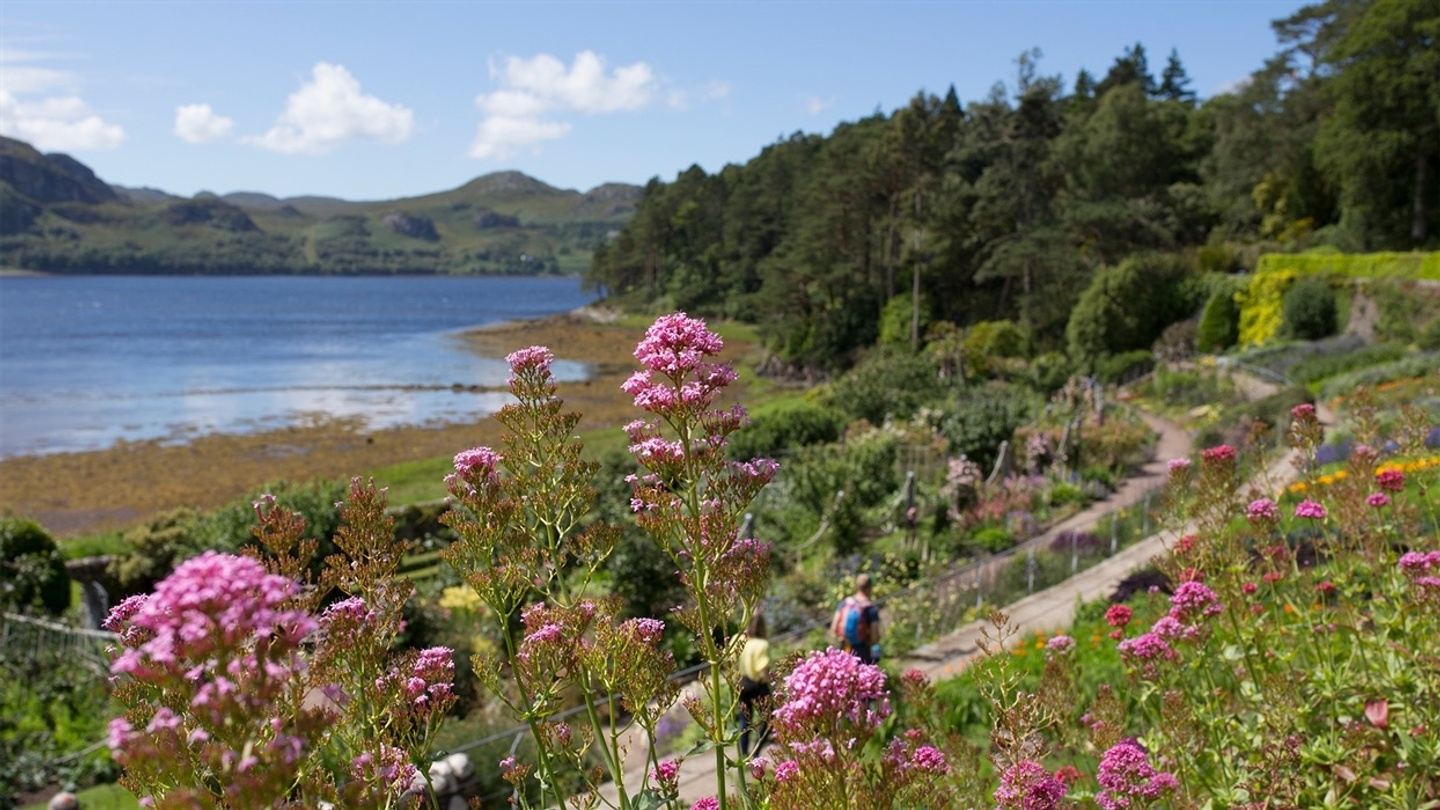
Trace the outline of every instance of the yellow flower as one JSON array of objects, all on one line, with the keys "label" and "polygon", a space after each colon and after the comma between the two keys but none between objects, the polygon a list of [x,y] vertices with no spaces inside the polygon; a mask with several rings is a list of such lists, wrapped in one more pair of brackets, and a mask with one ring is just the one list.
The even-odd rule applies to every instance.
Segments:
[{"label": "yellow flower", "polygon": [[1335,480],[1333,476],[1327,474],[1320,477],[1317,482],[1319,484],[1327,487],[1333,484]]},{"label": "yellow flower", "polygon": [[1343,480],[1348,477],[1348,471],[1343,469],[1335,471],[1334,476],[1335,480]]},{"label": "yellow flower", "polygon": [[438,603],[442,608],[465,611],[476,611],[480,609],[482,603],[478,594],[472,589],[466,586],[452,586],[444,589]]}]

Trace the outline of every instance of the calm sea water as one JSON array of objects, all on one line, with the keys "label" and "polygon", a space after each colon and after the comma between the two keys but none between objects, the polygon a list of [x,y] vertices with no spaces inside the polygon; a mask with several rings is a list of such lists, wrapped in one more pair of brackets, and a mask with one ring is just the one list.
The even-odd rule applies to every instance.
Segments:
[{"label": "calm sea water", "polygon": [[[455,391],[451,386],[503,386],[507,373],[503,359],[479,357],[457,337],[467,327],[570,310],[593,300],[574,278],[491,278],[97,277],[0,277],[0,457],[104,448],[122,440],[182,439],[206,432],[253,432],[325,417],[359,417],[372,428],[476,419],[504,404],[504,392]],[[558,362],[554,370],[561,379],[580,379],[586,371],[579,364]]]}]

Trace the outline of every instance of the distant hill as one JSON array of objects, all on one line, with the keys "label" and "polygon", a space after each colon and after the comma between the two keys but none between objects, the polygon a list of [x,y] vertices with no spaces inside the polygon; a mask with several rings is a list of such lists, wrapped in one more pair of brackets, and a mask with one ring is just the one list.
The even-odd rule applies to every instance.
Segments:
[{"label": "distant hill", "polygon": [[353,201],[321,196],[277,197],[259,192],[201,193],[189,199],[156,189],[107,185],[82,163],[62,154],[43,154],[24,142],[0,136],[0,266],[50,272],[230,274],[245,273],[333,274],[380,273],[520,274],[580,272],[587,268],[592,251],[629,219],[643,192],[639,186],[609,182],[587,192],[557,188],[519,172],[503,171],[480,176],[452,190],[415,197],[376,201]]}]

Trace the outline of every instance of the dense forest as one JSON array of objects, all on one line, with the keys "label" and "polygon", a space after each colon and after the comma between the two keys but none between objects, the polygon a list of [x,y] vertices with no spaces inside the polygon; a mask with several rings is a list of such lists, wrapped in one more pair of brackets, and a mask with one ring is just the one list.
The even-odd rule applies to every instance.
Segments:
[{"label": "dense forest", "polygon": [[1400,250],[1434,247],[1440,235],[1440,7],[1430,0],[1326,0],[1272,23],[1281,48],[1238,88],[1199,100],[1178,53],[1172,50],[1157,73],[1140,43],[1124,51],[1099,78],[1084,69],[1072,80],[1045,73],[1038,49],[1019,55],[1013,80],[995,85],[986,98],[963,104],[952,87],[943,97],[922,92],[895,112],[842,124],[828,135],[796,133],[765,148],[755,158],[712,174],[693,166],[669,182],[651,180],[630,224],[596,253],[588,280],[623,302],[764,322],[779,358],[812,369],[843,367],[875,340],[917,344],[933,324],[1013,319],[1039,348],[1063,347],[1070,313],[1086,289],[1104,278],[1101,268],[1129,267],[1130,283],[1113,284],[1163,306],[1177,273],[1231,273],[1250,268],[1261,251]]}]

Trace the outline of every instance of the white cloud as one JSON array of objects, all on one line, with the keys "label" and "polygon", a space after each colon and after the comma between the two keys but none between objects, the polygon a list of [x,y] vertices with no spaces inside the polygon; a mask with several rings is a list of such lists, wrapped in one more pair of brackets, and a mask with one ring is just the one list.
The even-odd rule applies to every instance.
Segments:
[{"label": "white cloud", "polygon": [[570,123],[532,118],[496,116],[492,115],[485,118],[480,125],[470,151],[472,157],[480,159],[504,159],[522,148],[535,145],[541,142],[560,138],[570,130]]},{"label": "white cloud", "polygon": [[526,92],[556,107],[587,113],[601,113],[639,109],[649,102],[654,91],[655,79],[650,67],[642,62],[617,68],[607,75],[604,59],[592,51],[578,53],[568,70],[562,61],[548,54],[539,54],[528,59],[517,57],[508,58],[498,78],[509,87]]},{"label": "white cloud", "polygon": [[[565,136],[572,124],[557,117],[567,113],[600,114],[638,110],[648,105],[655,98],[658,83],[652,70],[644,61],[607,70],[604,58],[589,50],[579,53],[570,65],[549,54],[539,54],[529,58],[509,57],[500,65],[491,64],[491,75],[501,88],[476,97],[476,105],[484,114],[469,152],[471,156],[480,159],[505,159],[525,148],[538,148],[538,144]],[[683,95],[677,98],[673,92],[667,100],[673,107],[684,102]]]},{"label": "white cloud", "polygon": [[176,135],[187,142],[199,144],[214,141],[228,136],[234,128],[234,119],[216,114],[209,104],[190,104],[177,107],[175,116],[174,131]]},{"label": "white cloud", "polygon": [[705,97],[709,100],[720,100],[728,97],[731,93],[733,89],[732,85],[728,82],[721,80],[713,80],[707,83],[704,92]]},{"label": "white cloud", "polygon": [[7,89],[0,87],[0,133],[26,141],[43,151],[76,151],[113,149],[124,140],[124,128],[108,122],[92,112],[84,101],[77,96],[49,97],[29,101],[19,98]]},{"label": "white cloud", "polygon": [[288,97],[286,107],[272,127],[263,134],[247,139],[261,147],[284,153],[323,154],[351,138],[368,138],[391,144],[406,141],[414,132],[414,113],[404,106],[388,103],[374,96],[363,94],[358,80],[343,66],[321,62],[315,65],[310,79]]},{"label": "white cloud", "polygon": [[53,57],[48,54],[0,49],[0,133],[26,141],[43,151],[75,151],[112,149],[124,140],[123,128],[107,121],[92,111],[83,99],[76,95],[45,95],[49,91],[72,88],[78,83],[77,76],[68,71],[29,63]]},{"label": "white cloud", "polygon": [[813,116],[818,115],[830,107],[834,105],[834,98],[826,99],[816,96],[811,96],[805,100],[803,106],[806,113]]}]

